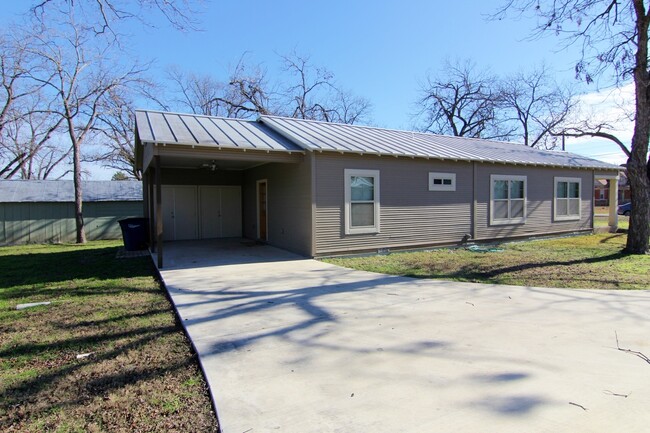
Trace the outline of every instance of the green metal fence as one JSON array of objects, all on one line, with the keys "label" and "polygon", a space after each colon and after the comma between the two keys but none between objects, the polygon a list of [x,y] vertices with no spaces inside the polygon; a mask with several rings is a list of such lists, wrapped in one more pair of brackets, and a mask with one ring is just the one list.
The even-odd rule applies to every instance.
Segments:
[{"label": "green metal fence", "polygon": [[[53,242],[74,242],[76,238],[73,203],[53,203],[33,202],[31,203],[0,203],[0,244],[48,243]],[[121,239],[121,232],[118,221],[123,218],[143,216],[143,205],[141,201],[117,201],[115,202],[88,202],[83,205],[84,221],[88,240],[111,239]]]}]

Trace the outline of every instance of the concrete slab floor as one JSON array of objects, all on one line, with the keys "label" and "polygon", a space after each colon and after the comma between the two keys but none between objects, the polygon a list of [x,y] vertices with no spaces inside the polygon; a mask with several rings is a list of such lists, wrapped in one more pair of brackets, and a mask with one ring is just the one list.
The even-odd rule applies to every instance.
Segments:
[{"label": "concrete slab floor", "polygon": [[160,272],[204,366],[224,433],[267,432],[635,432],[650,430],[650,364],[637,356],[617,350],[615,331],[621,346],[650,355],[650,292],[626,291],[568,290],[475,284],[403,278],[349,270],[306,259],[270,247],[236,242],[224,243],[194,242],[165,244],[166,267]]}]

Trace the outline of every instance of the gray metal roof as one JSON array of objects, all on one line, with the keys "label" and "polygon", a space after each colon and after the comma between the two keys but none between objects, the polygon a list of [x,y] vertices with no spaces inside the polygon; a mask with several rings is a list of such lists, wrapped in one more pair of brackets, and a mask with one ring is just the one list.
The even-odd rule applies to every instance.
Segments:
[{"label": "gray metal roof", "polygon": [[310,151],[331,151],[336,152],[429,158],[447,160],[459,160],[545,166],[619,170],[618,166],[568,152],[548,151],[531,148],[521,144],[480,139],[446,136],[424,133],[386,129],[364,126],[340,124],[272,116],[261,116],[259,121]]},{"label": "gray metal roof", "polygon": [[196,115],[144,110],[136,110],[136,127],[140,141],[144,143],[172,144],[213,147],[219,148],[291,152],[303,152],[302,148],[280,135],[265,127],[257,121]]},{"label": "gray metal roof", "polygon": [[[8,203],[15,202],[74,202],[74,188],[73,181],[69,180],[2,180],[0,184],[0,202]],[[84,202],[119,201],[142,201],[142,183],[137,181],[82,181],[82,198]]]}]

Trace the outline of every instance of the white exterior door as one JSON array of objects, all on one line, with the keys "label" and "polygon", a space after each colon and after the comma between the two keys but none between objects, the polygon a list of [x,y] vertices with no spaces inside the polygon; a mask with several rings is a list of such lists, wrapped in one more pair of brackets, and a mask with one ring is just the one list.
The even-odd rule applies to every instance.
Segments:
[{"label": "white exterior door", "polygon": [[221,232],[219,237],[242,237],[242,215],[241,192],[241,187],[237,186],[225,186],[221,188]]},{"label": "white exterior door", "polygon": [[197,190],[195,186],[162,186],[163,216],[163,228],[165,240],[189,240],[198,238],[197,197]]},{"label": "white exterior door", "polygon": [[201,227],[201,239],[207,239],[220,237],[220,225],[219,221],[220,217],[220,187],[212,186],[200,186],[199,189],[200,209]]},{"label": "white exterior door", "polygon": [[199,191],[200,203],[201,235],[202,239],[230,237],[241,237],[242,233],[241,187],[237,186],[200,186]]}]

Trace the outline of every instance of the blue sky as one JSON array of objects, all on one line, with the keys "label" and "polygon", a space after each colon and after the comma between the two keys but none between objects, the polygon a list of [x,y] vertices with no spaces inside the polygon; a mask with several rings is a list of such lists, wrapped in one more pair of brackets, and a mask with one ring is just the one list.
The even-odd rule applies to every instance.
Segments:
[{"label": "blue sky", "polygon": [[[369,99],[373,103],[372,123],[378,126],[410,130],[419,83],[428,71],[438,71],[445,59],[471,59],[480,68],[487,68],[500,75],[528,69],[543,62],[554,71],[557,81],[570,84],[584,93],[594,93],[600,90],[596,85],[587,86],[574,79],[573,67],[578,57],[577,47],[561,48],[560,40],[551,36],[534,40],[528,38],[535,22],[528,19],[491,21],[486,17],[495,11],[503,1],[480,1],[458,0],[451,2],[415,0],[389,1],[345,1],[335,0],[323,2],[276,0],[272,1],[212,1],[206,4],[200,18],[203,31],[182,33],[172,29],[154,15],[151,19],[156,28],[148,28],[136,23],[129,25],[128,49],[142,61],[155,60],[152,72],[161,75],[168,65],[177,65],[186,70],[211,74],[223,80],[245,51],[249,61],[266,64],[271,76],[279,63],[277,54],[287,54],[293,51],[311,56],[312,64],[326,67],[334,73],[339,85]],[[607,142],[590,140],[569,141],[568,150],[615,162],[619,161],[621,153]],[[25,2],[12,2],[1,10],[3,21],[11,20],[14,13],[23,11]]]},{"label": "blue sky", "polygon": [[526,40],[531,27],[531,21],[490,21],[486,18],[500,2],[481,2],[462,0],[453,2],[407,1],[394,2],[338,1],[325,2],[274,1],[270,2],[242,1],[229,3],[213,2],[204,15],[203,26],[205,32],[181,34],[166,30],[141,33],[133,40],[135,52],[145,52],[156,58],[160,67],[171,63],[203,73],[211,73],[225,78],[228,71],[246,51],[250,60],[265,63],[271,70],[278,65],[277,53],[286,54],[294,50],[311,55],[312,63],[325,66],[333,72],[341,85],[371,100],[374,106],[373,119],[376,125],[397,128],[410,128],[412,105],[417,96],[418,83],[428,70],[436,71],[446,58],[470,58],[481,68],[489,68],[495,73],[506,74],[544,62],[550,65],[563,81],[573,79],[573,66],[577,53],[558,52],[557,41],[552,38],[532,41]]}]

